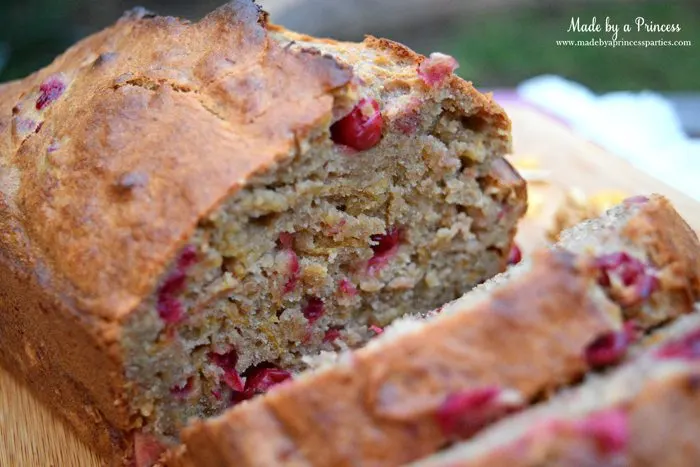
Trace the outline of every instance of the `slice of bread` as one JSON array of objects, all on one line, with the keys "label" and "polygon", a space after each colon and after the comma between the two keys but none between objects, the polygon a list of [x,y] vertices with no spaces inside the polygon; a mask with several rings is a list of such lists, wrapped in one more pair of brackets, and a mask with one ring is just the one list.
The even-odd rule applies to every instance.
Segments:
[{"label": "slice of bread", "polygon": [[639,331],[690,311],[700,294],[700,247],[696,235],[675,212],[667,200],[657,195],[647,198],[635,198],[562,235],[562,243],[552,250],[545,250],[449,304],[427,319],[405,319],[389,327],[384,334],[356,352],[342,354],[317,370],[301,374],[293,381],[284,383],[266,395],[234,407],[221,416],[205,421],[198,421],[182,432],[183,446],[168,455],[171,466],[257,466],[278,465],[313,466],[394,466],[420,458],[456,439],[468,437],[512,411],[547,396],[550,392],[580,379],[589,369],[614,364],[623,358],[632,336],[633,322]]},{"label": "slice of bread", "polygon": [[653,345],[631,362],[606,375],[594,377],[577,388],[563,392],[548,402],[501,421],[472,439],[415,463],[411,467],[576,467],[611,466],[640,467],[644,466],[689,467],[700,465],[700,372],[700,309],[652,335]]}]

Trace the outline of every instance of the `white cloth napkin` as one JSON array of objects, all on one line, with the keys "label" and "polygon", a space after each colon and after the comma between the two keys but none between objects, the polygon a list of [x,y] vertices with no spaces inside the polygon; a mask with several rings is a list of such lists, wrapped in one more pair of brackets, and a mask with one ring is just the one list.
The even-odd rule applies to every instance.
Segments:
[{"label": "white cloth napkin", "polygon": [[642,170],[700,201],[700,139],[689,139],[683,131],[680,121],[671,104],[660,95],[652,92],[616,92],[600,95],[596,95],[584,86],[557,76],[546,75],[533,78],[522,83],[517,89],[519,96],[525,100],[544,108],[568,123],[578,132],[612,152],[621,156]]}]

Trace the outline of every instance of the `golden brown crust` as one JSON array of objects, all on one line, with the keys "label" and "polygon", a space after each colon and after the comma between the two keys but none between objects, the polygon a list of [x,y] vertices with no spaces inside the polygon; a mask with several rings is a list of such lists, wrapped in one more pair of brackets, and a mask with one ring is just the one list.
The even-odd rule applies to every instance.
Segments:
[{"label": "golden brown crust", "polygon": [[182,445],[173,451],[166,453],[164,461],[168,467],[174,467],[234,465],[248,465],[258,467],[276,466],[281,464],[291,467],[305,467],[311,465],[295,445],[292,439],[287,436],[282,425],[269,410],[262,410],[257,406],[242,407],[236,425],[231,425],[227,431],[201,423],[198,437],[210,445],[219,448],[198,452],[195,456]]},{"label": "golden brown crust", "polygon": [[[535,257],[532,272],[495,292],[490,300],[477,305],[470,312],[452,313],[425,325],[421,331],[363,349],[327,371],[296,381],[219,418],[195,425],[182,433],[190,465],[197,465],[199,453],[221,450],[220,458],[236,454],[236,465],[264,465],[257,452],[248,448],[260,425],[245,423],[257,416],[275,419],[274,431],[265,423],[266,446],[272,450],[277,443],[291,444],[307,462],[303,465],[395,465],[426,455],[441,446],[447,439],[435,420],[435,413],[448,396],[462,389],[493,385],[517,390],[526,400],[577,377],[586,370],[582,349],[596,336],[614,327],[615,308],[610,302],[592,299],[590,291],[595,278],[593,273],[579,273],[569,253],[543,251]],[[219,437],[227,441],[211,443],[211,439]],[[232,465],[222,462],[207,465]],[[558,339],[545,339],[556,334]]]},{"label": "golden brown crust", "polygon": [[630,467],[654,466],[685,467],[700,465],[700,445],[697,441],[700,437],[700,369],[696,372],[651,386],[636,399],[629,410],[629,415],[630,443],[626,452]]},{"label": "golden brown crust", "polygon": [[[76,431],[82,440],[106,458],[117,458],[128,448],[130,441],[123,435],[129,428],[129,419],[124,405],[119,399],[124,380],[119,362],[95,344],[95,337],[81,321],[80,315],[43,289],[34,278],[14,265],[0,251],[0,275],[3,279],[0,290],[0,353],[3,365],[16,377],[31,388],[38,399],[56,409]],[[95,378],[98,370],[102,376]]]}]

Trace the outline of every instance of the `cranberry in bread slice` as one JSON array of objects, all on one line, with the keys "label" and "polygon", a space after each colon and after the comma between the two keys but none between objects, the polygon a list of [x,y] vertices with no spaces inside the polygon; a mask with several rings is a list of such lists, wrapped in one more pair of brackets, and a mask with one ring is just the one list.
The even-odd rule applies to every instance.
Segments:
[{"label": "cranberry in bread slice", "polygon": [[362,344],[399,315],[432,310],[506,268],[516,225],[526,209],[525,183],[503,157],[511,148],[510,121],[498,105],[452,72],[455,64],[440,56],[427,59],[396,43],[375,38],[352,44],[286,38],[251,0],[235,0],[195,23],[133,9],[114,25],[77,43],[45,68],[21,80],[0,86],[0,329],[0,361],[68,420],[82,438],[105,456],[133,456],[135,444],[142,460],[152,458],[156,442],[172,442],[190,417],[209,417],[289,380],[291,373],[305,368],[304,356]]},{"label": "cranberry in bread slice", "polygon": [[[542,250],[426,318],[405,318],[391,325],[359,351],[320,356],[320,368],[303,373],[261,397],[229,409],[224,415],[196,423],[182,431],[183,447],[169,457],[172,465],[248,466],[277,465],[325,466],[346,465],[394,466],[424,457],[451,442],[472,436],[490,424],[580,379],[583,375],[619,363],[643,332],[659,322],[690,312],[699,294],[700,245],[696,236],[663,197],[653,195],[642,203],[623,203],[599,219],[579,226],[552,250]],[[640,287],[647,275],[656,280],[654,287]],[[616,262],[609,259],[614,254],[628,259]]]},{"label": "cranberry in bread slice", "polygon": [[697,440],[700,435],[700,310],[681,318],[645,339],[652,342],[638,357],[610,374],[591,378],[578,387],[563,392],[547,402],[497,423],[474,438],[417,462],[411,467],[555,467],[616,466],[638,467],[645,466],[700,466],[700,449]]}]

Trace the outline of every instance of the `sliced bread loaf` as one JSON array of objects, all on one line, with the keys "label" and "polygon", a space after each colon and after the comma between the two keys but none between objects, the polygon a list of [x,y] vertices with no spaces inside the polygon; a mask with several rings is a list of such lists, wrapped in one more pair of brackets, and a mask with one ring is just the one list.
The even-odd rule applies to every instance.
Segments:
[{"label": "sliced bread loaf", "polygon": [[[236,0],[195,23],[134,9],[112,26],[77,43],[47,67],[19,81],[0,86],[0,361],[65,418],[87,443],[109,458],[133,451],[132,435],[138,430],[172,441],[188,418],[218,414],[236,397],[264,390],[268,378],[283,379],[304,367],[303,358],[340,345],[357,346],[373,336],[368,326],[382,326],[406,312],[428,311],[505,269],[516,226],[526,207],[525,183],[503,157],[510,149],[510,121],[498,105],[452,73],[456,63],[448,57],[425,58],[393,42],[371,38],[357,45],[326,43],[323,53],[310,44],[300,47],[280,35],[251,0]],[[354,59],[343,52],[351,48],[359,54]]]},{"label": "sliced bread loaf", "polygon": [[405,319],[389,327],[385,333],[358,351],[341,354],[318,370],[306,372],[263,396],[237,406],[218,417],[196,423],[182,431],[183,446],[168,455],[172,466],[256,466],[279,465],[310,466],[393,466],[425,456],[456,439],[469,437],[495,420],[580,378],[590,369],[614,364],[621,360],[635,332],[692,310],[693,301],[700,296],[700,246],[695,234],[676,213],[665,198],[632,198],[596,220],[585,223],[564,235],[556,249],[545,250],[441,309],[428,319]]}]

